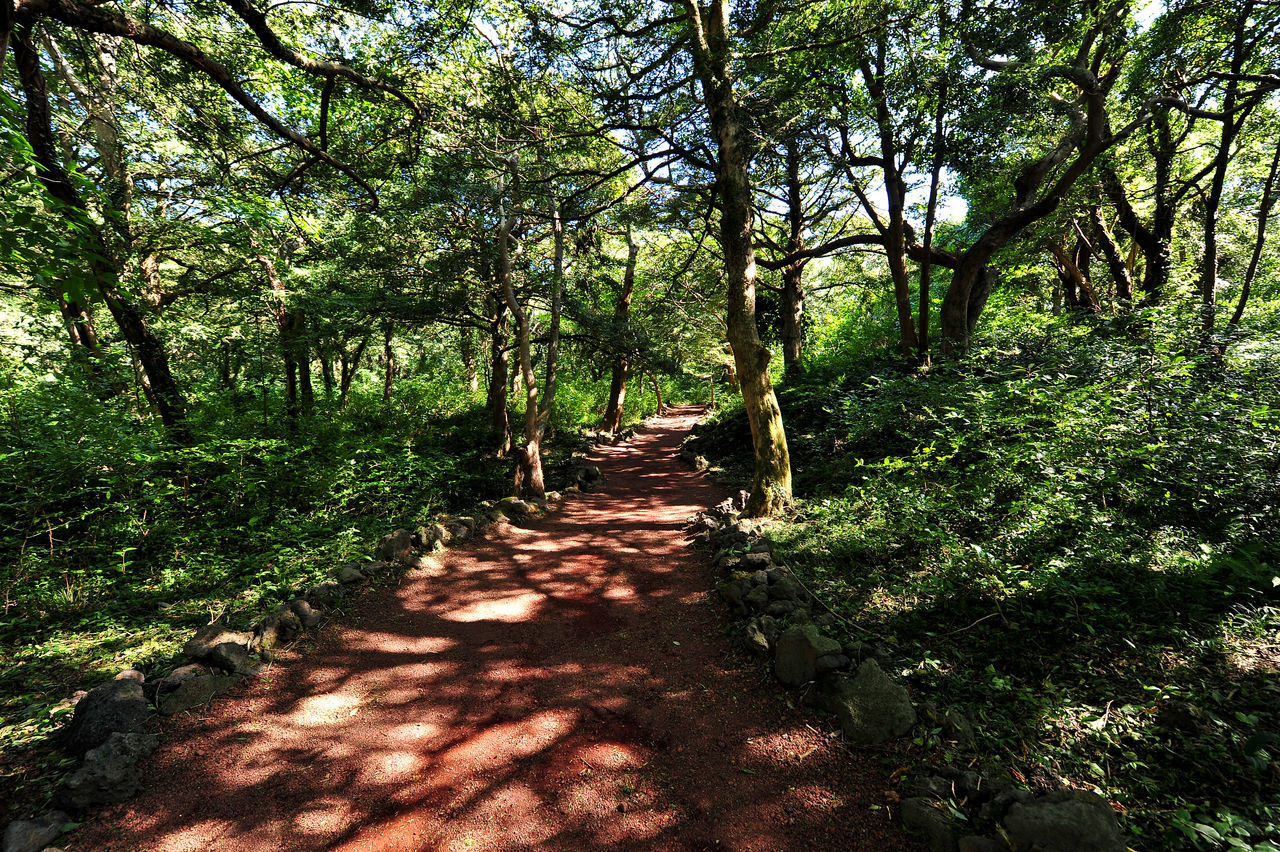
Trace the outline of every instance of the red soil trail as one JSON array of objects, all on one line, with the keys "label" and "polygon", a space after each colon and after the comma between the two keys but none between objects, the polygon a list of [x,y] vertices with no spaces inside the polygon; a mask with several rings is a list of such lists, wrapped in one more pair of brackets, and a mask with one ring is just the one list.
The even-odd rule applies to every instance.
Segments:
[{"label": "red soil trail", "polygon": [[604,490],[569,502],[548,517],[446,553],[444,576],[410,573],[396,587],[370,591],[342,626],[326,631],[315,649],[194,714],[166,721],[166,744],[144,768],[148,781],[139,798],[103,812],[71,839],[70,848],[86,852],[318,850],[385,852],[392,850],[913,850],[880,807],[887,785],[871,759],[850,754],[788,706],[787,696],[723,638],[721,606],[708,595],[709,575],[683,543],[682,525],[690,515],[723,496],[712,482],[677,465],[678,443],[700,412],[678,409],[646,426],[627,444],[601,450],[595,460],[609,477]]}]

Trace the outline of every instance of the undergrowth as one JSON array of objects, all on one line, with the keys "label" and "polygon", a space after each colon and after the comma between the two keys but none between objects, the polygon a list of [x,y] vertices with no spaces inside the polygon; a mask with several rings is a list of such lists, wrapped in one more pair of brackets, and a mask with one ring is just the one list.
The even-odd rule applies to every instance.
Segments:
[{"label": "undergrowth", "polygon": [[[1280,368],[1273,339],[1239,347],[1225,359],[1194,356],[1177,333],[1151,324],[1060,321],[1022,344],[984,347],[965,360],[910,374],[890,361],[831,364],[781,391],[799,498],[794,516],[774,532],[782,558],[862,635],[891,647],[916,698],[963,710],[977,725],[973,748],[947,742],[939,729],[918,728],[911,749],[918,761],[994,762],[1034,785],[1095,788],[1121,809],[1137,849],[1275,849],[1280,832],[1280,593]],[[730,466],[743,464],[745,423],[740,409],[730,409],[702,431],[698,451]]]},{"label": "undergrowth", "polygon": [[[512,460],[494,458],[484,406],[468,395],[442,389],[429,378],[400,381],[391,402],[382,401],[381,386],[358,387],[344,412],[320,399],[319,411],[290,430],[276,400],[252,394],[215,397],[192,412],[192,446],[177,447],[120,401],[106,405],[78,382],[48,381],[13,371],[0,397],[0,554],[0,821],[28,817],[46,803],[58,777],[72,765],[55,747],[55,734],[72,711],[65,698],[132,665],[152,671],[174,661],[191,630],[216,618],[242,626],[347,560],[370,556],[378,537],[397,527],[410,528],[441,512],[466,512],[478,502],[510,493]],[[549,485],[579,442],[576,421],[593,415],[592,395],[569,386],[557,421],[562,428],[546,450]],[[637,395],[631,418],[651,411]]]}]

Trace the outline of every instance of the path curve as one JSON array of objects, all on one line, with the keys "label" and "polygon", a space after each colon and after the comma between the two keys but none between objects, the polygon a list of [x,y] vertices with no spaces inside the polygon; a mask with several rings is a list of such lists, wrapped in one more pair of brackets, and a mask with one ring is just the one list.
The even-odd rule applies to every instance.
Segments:
[{"label": "path curve", "polygon": [[788,706],[788,697],[724,639],[722,609],[707,593],[710,577],[682,542],[686,518],[723,497],[712,481],[677,464],[678,444],[700,412],[686,407],[647,424],[631,442],[596,453],[608,485],[523,528],[502,527],[500,534],[446,553],[444,577],[412,572],[396,587],[369,592],[342,627],[326,630],[314,650],[192,715],[165,721],[166,744],[145,767],[147,782],[138,799],[102,812],[75,837],[71,849],[131,852],[254,852],[331,849],[347,852],[406,850],[893,850],[918,848],[902,838],[882,808],[886,784],[871,758],[850,754]]}]

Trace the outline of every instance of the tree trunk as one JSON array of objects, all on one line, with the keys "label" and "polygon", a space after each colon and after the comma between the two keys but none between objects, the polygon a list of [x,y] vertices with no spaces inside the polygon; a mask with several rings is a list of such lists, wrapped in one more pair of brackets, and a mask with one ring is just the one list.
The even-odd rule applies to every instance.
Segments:
[{"label": "tree trunk", "polygon": [[511,451],[511,429],[508,408],[508,357],[505,315],[505,302],[490,297],[493,308],[491,312],[490,353],[490,376],[487,395],[487,405],[496,452],[499,457],[504,457]]},{"label": "tree trunk", "polygon": [[874,101],[882,161],[881,165],[887,203],[887,222],[883,229],[886,258],[890,270],[899,329],[900,352],[907,360],[917,354],[918,345],[915,330],[910,287],[907,271],[905,208],[906,186],[898,160],[897,140],[893,125],[883,73],[886,58],[887,42],[883,34],[876,46],[877,67],[873,68],[868,61],[863,63],[862,72],[869,93]]},{"label": "tree trunk", "polygon": [[[615,433],[621,429],[625,399],[628,365],[625,353],[619,350],[614,359],[608,403],[602,425],[606,432]],[[631,302],[633,297],[635,274],[639,248],[632,238],[629,226],[627,231],[628,247],[628,258],[624,273],[622,289],[615,303],[614,322],[615,334],[624,338],[629,319]]]},{"label": "tree trunk", "polygon": [[326,400],[332,401],[332,399],[335,382],[332,359],[329,353],[326,351],[327,347],[318,347],[318,353]]},{"label": "tree trunk", "polygon": [[519,372],[522,379],[525,397],[524,445],[517,454],[517,469],[514,484],[515,495],[541,499],[546,495],[541,462],[537,379],[532,364],[531,339],[531,326],[527,310],[518,301],[514,289],[510,251],[510,238],[517,221],[519,206],[519,183],[518,160],[513,156],[509,163],[511,175],[511,208],[505,215],[498,233],[497,250],[500,267],[499,279],[507,306],[515,321]]},{"label": "tree trunk", "polygon": [[1232,156],[1232,149],[1244,119],[1244,115],[1237,115],[1236,106],[1239,86],[1238,79],[1243,69],[1246,51],[1245,40],[1248,23],[1255,0],[1246,0],[1236,14],[1236,21],[1233,37],[1230,69],[1231,75],[1227,81],[1223,100],[1221,130],[1218,147],[1213,163],[1213,174],[1208,194],[1204,197],[1203,250],[1199,285],[1202,311],[1202,327],[1205,332],[1213,332],[1216,320],[1217,284],[1219,263],[1217,238],[1219,209],[1225,186],[1226,172]]},{"label": "tree trunk", "polygon": [[358,370],[370,337],[367,333],[361,340],[354,351],[349,355],[344,344],[340,343],[339,348],[340,373],[339,378],[339,411],[344,411],[349,399],[350,391],[355,374]]},{"label": "tree trunk", "polygon": [[306,313],[299,309],[294,315],[295,324],[291,342],[294,347],[294,356],[298,369],[298,378],[301,401],[301,410],[304,415],[310,415],[314,410],[314,392],[312,380],[311,361],[311,349],[308,338],[307,320]]},{"label": "tree trunk", "polygon": [[1277,145],[1262,192],[1256,220],[1255,242],[1248,266],[1243,280],[1240,294],[1227,329],[1232,330],[1237,327],[1242,318],[1258,268],[1264,247],[1270,213],[1277,199],[1275,192],[1278,168],[1280,168],[1280,144]]},{"label": "tree trunk", "polygon": [[654,390],[656,401],[656,413],[660,415],[664,414],[666,409],[663,400],[661,386],[656,374],[649,372],[649,376]]},{"label": "tree trunk", "polygon": [[755,467],[751,493],[744,511],[747,516],[756,517],[775,514],[790,503],[792,495],[789,453],[781,414],[768,371],[771,355],[759,338],[755,312],[756,262],[753,247],[753,200],[748,178],[748,140],[740,118],[730,70],[732,59],[728,0],[715,0],[705,12],[695,0],[683,0],[693,29],[689,45],[696,73],[701,83],[712,135],[718,147],[717,188],[721,203],[719,239],[724,255],[727,290],[727,335],[732,349],[753,438]]},{"label": "tree trunk", "polygon": [[[790,377],[803,373],[803,320],[805,301],[803,282],[804,261],[792,261],[782,268],[782,335],[784,366],[784,374]],[[804,250],[804,210],[800,169],[800,153],[797,139],[793,136],[788,140],[786,152],[788,207],[787,219],[788,232],[787,255],[792,256]]]},{"label": "tree trunk", "polygon": [[1091,213],[1095,240],[1099,243],[1115,286],[1117,303],[1126,310],[1132,302],[1133,289],[1132,280],[1128,267],[1120,253],[1119,249],[1103,218],[1099,207],[1093,206]]},{"label": "tree trunk", "polygon": [[551,209],[554,241],[550,326],[546,354],[546,378],[538,421],[539,443],[546,432],[554,412],[558,378],[558,360],[560,345],[564,275],[564,231],[558,202],[553,200]]},{"label": "tree trunk", "polygon": [[190,437],[185,425],[186,402],[170,370],[165,347],[152,331],[138,308],[126,298],[119,285],[119,264],[109,259],[110,249],[80,196],[60,164],[54,149],[47,87],[36,50],[30,43],[31,31],[29,27],[12,39],[11,45],[26,100],[26,119],[25,134],[35,156],[38,178],[46,191],[61,204],[62,214],[72,229],[80,234],[93,258],[89,263],[96,288],[147,377],[156,399],[156,407],[162,422],[176,440],[186,442]]},{"label": "tree trunk", "polygon": [[383,399],[388,402],[392,396],[393,384],[396,368],[396,362],[392,345],[394,326],[394,320],[388,318],[383,321],[383,338],[384,342],[383,357],[385,369]]},{"label": "tree trunk", "polygon": [[474,335],[474,330],[469,326],[463,326],[460,331],[460,347],[465,377],[470,393],[478,393],[479,381]]},{"label": "tree trunk", "polygon": [[[285,376],[285,406],[286,416],[291,428],[296,428],[298,417],[300,412],[298,390],[298,366],[295,349],[296,319],[288,307],[286,288],[272,259],[259,250],[254,259],[265,273],[269,285],[271,311],[276,326]],[[253,247],[258,248],[256,240],[250,240]]]}]

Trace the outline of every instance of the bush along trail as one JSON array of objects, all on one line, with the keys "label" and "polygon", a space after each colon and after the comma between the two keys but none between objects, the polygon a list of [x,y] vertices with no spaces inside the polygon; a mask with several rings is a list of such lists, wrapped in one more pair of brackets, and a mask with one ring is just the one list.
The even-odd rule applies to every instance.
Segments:
[{"label": "bush along trail", "polygon": [[[881,747],[907,735],[920,721],[954,738],[973,739],[973,725],[963,715],[928,704],[921,721],[906,688],[884,673],[882,663],[902,667],[882,646],[849,637],[839,616],[824,606],[786,567],[773,563],[774,544],[758,522],[738,519],[734,501],[728,500],[696,516],[690,527],[695,542],[714,549],[714,565],[723,578],[715,591],[741,621],[738,632],[745,648],[770,660],[773,677],[786,686],[800,689],[804,702],[832,716],[848,744]],[[1038,795],[1002,774],[962,770],[947,766],[907,780],[907,798],[896,792],[888,798],[900,802],[902,821],[910,832],[925,839],[928,852],[1006,852],[1010,850],[1056,850],[1060,852],[1124,852],[1126,847],[1115,814],[1105,799],[1088,790],[1061,790]],[[968,827],[994,823],[994,830],[986,835],[963,831],[945,805],[955,797],[975,812],[972,822],[963,812],[956,811]]]},{"label": "bush along trail", "polygon": [[[314,646],[303,659],[276,627],[303,621],[294,602],[265,620],[255,636],[203,630],[188,647],[203,668],[170,673],[153,687],[132,673],[101,688],[138,712],[88,753],[109,751],[130,767],[120,775],[139,792],[128,803],[107,805],[61,842],[68,850],[537,849],[912,849],[895,827],[885,797],[888,784],[874,760],[807,722],[723,635],[727,630],[697,553],[688,549],[683,528],[690,517],[722,496],[712,481],[679,463],[679,443],[701,410],[675,409],[624,443],[600,447],[553,512],[510,498],[491,508],[503,518],[460,547],[442,551],[443,543],[480,524],[390,534],[379,548],[383,562],[408,568],[401,580],[373,584],[341,622],[314,634]],[[221,673],[276,631],[268,655],[281,662],[238,680]],[[149,689],[173,713],[146,717],[144,701]],[[357,583],[374,565],[340,567],[341,578]],[[313,609],[324,605],[323,591],[298,598]],[[71,731],[88,730],[88,710],[77,712]],[[95,739],[117,723],[94,713],[103,725]]]}]

